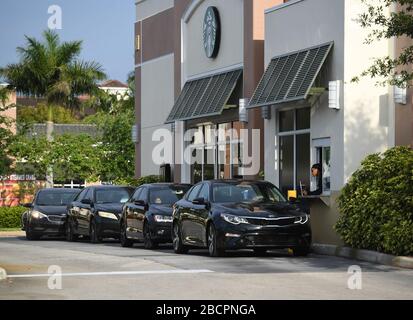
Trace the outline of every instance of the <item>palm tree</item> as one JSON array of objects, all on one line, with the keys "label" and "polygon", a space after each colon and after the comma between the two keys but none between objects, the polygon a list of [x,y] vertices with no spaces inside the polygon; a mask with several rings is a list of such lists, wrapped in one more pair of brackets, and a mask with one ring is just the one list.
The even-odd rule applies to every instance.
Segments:
[{"label": "palm tree", "polygon": [[[80,104],[78,97],[84,94],[92,95],[98,91],[97,82],[106,78],[101,65],[95,62],[80,61],[79,57],[82,47],[82,41],[60,42],[58,34],[53,31],[48,30],[43,33],[44,42],[39,41],[32,37],[25,36],[27,42],[25,47],[18,47],[17,51],[20,56],[19,63],[7,65],[5,68],[0,68],[0,75],[18,92],[29,96],[45,98],[48,106],[49,113],[47,125],[47,138],[52,141],[53,125],[53,106],[62,105],[71,108],[77,108]],[[48,186],[53,184],[51,172],[48,172]]]}]

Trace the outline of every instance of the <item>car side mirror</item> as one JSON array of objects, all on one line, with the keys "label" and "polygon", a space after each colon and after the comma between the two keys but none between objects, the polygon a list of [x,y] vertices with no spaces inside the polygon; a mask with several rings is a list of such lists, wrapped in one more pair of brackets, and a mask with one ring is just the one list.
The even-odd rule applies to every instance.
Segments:
[{"label": "car side mirror", "polygon": [[195,199],[191,202],[195,205],[203,205],[207,207],[209,206],[209,202],[203,198],[197,198]]},{"label": "car side mirror", "polygon": [[25,203],[20,205],[26,208],[32,208],[33,206],[33,204],[31,203]]},{"label": "car side mirror", "polygon": [[81,202],[82,204],[91,205],[92,205],[92,201],[89,199],[82,199]]},{"label": "car side mirror", "polygon": [[143,200],[137,200],[133,202],[135,203],[133,204],[140,206],[146,206],[146,202]]}]

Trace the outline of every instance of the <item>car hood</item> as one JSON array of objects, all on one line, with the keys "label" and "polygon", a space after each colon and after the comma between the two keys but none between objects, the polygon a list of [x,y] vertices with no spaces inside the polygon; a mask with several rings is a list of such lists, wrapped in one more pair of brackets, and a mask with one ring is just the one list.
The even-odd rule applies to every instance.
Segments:
[{"label": "car hood", "polygon": [[153,214],[170,215],[171,217],[173,210],[173,205],[165,205],[155,204],[151,204],[150,207],[151,212],[155,213]]},{"label": "car hood", "polygon": [[103,204],[95,204],[95,210],[100,211],[104,211],[112,213],[121,214],[122,210],[124,204],[120,203],[107,203]]},{"label": "car hood", "polygon": [[294,205],[287,202],[282,202],[278,203],[236,203],[214,204],[213,209],[215,211],[221,211],[221,213],[226,213],[241,216],[261,217],[270,218],[288,217],[295,216],[299,216],[305,214],[301,210]]},{"label": "car hood", "polygon": [[67,212],[67,206],[35,206],[33,209],[38,211],[46,215],[65,215]]}]

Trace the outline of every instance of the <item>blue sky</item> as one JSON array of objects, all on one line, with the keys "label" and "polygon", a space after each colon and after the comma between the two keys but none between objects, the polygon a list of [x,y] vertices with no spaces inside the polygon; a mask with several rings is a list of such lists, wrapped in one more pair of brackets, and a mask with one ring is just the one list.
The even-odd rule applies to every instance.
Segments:
[{"label": "blue sky", "polygon": [[135,11],[134,0],[0,0],[0,66],[4,66],[8,63],[17,62],[16,47],[24,45],[25,41],[24,35],[40,37],[43,31],[47,29],[49,16],[48,11],[49,6],[54,5],[60,6],[62,10],[62,30],[57,30],[63,41],[75,40],[83,40],[83,48],[81,58],[87,60],[94,60],[102,64],[109,78],[125,81],[128,73],[134,69],[134,31]]}]

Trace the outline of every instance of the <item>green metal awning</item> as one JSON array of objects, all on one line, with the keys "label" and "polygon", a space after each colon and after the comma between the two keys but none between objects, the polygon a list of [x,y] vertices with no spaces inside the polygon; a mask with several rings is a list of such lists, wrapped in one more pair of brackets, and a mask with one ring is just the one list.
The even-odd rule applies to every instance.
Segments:
[{"label": "green metal awning", "polygon": [[272,59],[250,101],[248,108],[252,108],[277,104],[299,100],[306,99],[333,45],[333,42],[325,44],[283,55],[276,57]]},{"label": "green metal awning", "polygon": [[180,121],[206,117],[209,116],[220,115],[233,92],[238,82],[241,78],[242,73],[242,69],[235,70],[206,77],[186,82],[186,83],[174,105],[165,123],[171,123],[175,121]]}]

